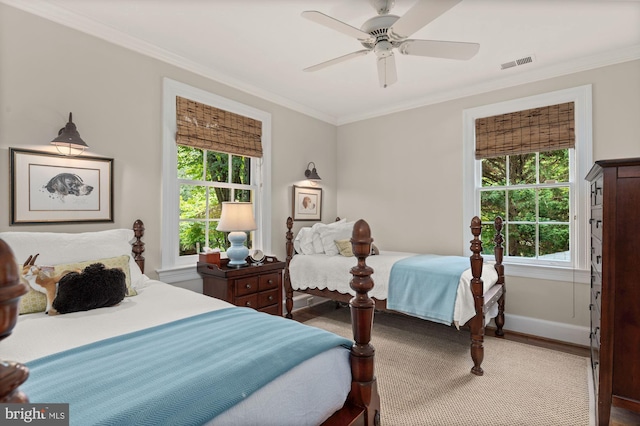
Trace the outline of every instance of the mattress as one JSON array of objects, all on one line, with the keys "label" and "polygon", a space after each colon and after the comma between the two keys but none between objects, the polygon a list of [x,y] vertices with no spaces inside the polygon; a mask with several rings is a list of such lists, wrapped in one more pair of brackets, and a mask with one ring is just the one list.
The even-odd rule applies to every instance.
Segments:
[{"label": "mattress", "polygon": [[[336,291],[345,294],[356,295],[349,285],[352,276],[349,270],[357,264],[357,257],[329,256],[322,254],[313,254],[311,255],[295,255],[291,260],[289,268],[291,284],[294,290],[316,289]],[[380,251],[380,254],[367,257],[366,262],[373,270],[372,278],[374,282],[374,288],[369,292],[369,296],[378,300],[387,300],[390,273],[393,264],[399,260],[416,255],[416,253],[385,251]],[[456,326],[463,325],[475,315],[475,307],[470,285],[472,274],[469,267],[461,276],[457,291],[454,312],[454,322]],[[485,262],[483,265],[482,274],[484,293],[498,281],[498,276],[493,264]],[[497,315],[497,307],[487,315],[487,320]]]},{"label": "mattress", "polygon": [[[21,315],[11,336],[2,342],[3,359],[26,362],[51,354],[108,338],[162,324],[213,310],[233,306],[226,302],[153,280],[146,280],[144,285],[137,288],[138,295],[126,298],[119,306],[50,317],[42,313]],[[233,407],[212,420],[211,424],[220,425],[283,424],[307,424],[312,425],[320,423],[343,405],[351,385],[351,378],[348,349],[334,348],[309,359],[281,376]],[[145,362],[144,359],[125,360],[130,363]]]}]

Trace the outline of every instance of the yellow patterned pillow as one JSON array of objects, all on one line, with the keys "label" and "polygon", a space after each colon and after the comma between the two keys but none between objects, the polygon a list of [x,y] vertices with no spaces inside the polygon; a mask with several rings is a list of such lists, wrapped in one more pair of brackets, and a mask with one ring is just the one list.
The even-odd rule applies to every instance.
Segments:
[{"label": "yellow patterned pillow", "polygon": [[338,248],[339,252],[342,256],[349,257],[353,257],[354,255],[352,251],[352,245],[350,240],[348,239],[344,239],[346,240],[335,240],[335,243]]},{"label": "yellow patterned pillow", "polygon": [[[126,297],[138,295],[136,291],[131,285],[131,281],[129,265],[129,255],[116,256],[117,257],[64,264],[54,266],[54,273],[60,273],[66,270],[81,270],[93,263],[100,263],[104,264],[106,268],[120,268],[125,274],[125,279],[127,290]],[[19,314],[26,314],[46,311],[47,300],[46,295],[30,287],[30,291],[26,295],[21,298],[19,308]],[[19,267],[22,268],[21,264]]]}]

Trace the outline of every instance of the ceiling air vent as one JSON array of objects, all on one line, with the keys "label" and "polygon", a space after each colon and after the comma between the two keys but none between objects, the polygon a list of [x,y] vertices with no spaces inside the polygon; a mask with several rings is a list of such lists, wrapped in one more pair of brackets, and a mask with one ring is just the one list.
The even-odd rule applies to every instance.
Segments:
[{"label": "ceiling air vent", "polygon": [[503,70],[531,63],[535,60],[533,55],[530,55],[525,57],[518,59],[506,62],[500,65],[500,69]]}]

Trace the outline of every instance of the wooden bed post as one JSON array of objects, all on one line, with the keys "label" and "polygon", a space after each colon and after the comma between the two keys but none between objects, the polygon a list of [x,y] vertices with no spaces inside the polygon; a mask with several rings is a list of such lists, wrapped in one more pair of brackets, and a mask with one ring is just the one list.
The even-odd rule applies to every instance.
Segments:
[{"label": "wooden bed post", "polygon": [[364,409],[365,425],[373,426],[380,424],[380,403],[374,371],[374,347],[370,344],[375,304],[367,293],[375,286],[371,276],[373,269],[366,265],[365,261],[371,251],[372,238],[370,228],[366,221],[361,219],[356,222],[353,229],[351,241],[354,255],[358,260],[357,265],[351,269],[352,279],[349,286],[357,293],[350,302],[352,325],[355,342],[351,349],[352,386],[349,398],[354,404]]},{"label": "wooden bed post", "polygon": [[[28,286],[20,281],[20,273],[13,252],[4,241],[0,239],[0,341],[10,335],[16,323],[19,312],[19,298],[28,292]],[[0,361],[0,403],[29,403],[27,396],[17,389],[28,377],[29,373],[27,368],[20,363]]]},{"label": "wooden bed post", "polygon": [[503,219],[499,216],[494,219],[494,227],[496,231],[494,239],[495,245],[494,249],[495,261],[495,267],[498,277],[497,284],[502,284],[502,294],[498,300],[498,314],[495,319],[496,328],[495,335],[500,337],[504,336],[503,328],[505,321],[504,311],[505,303],[506,286],[505,283],[503,259],[503,254],[504,250],[503,245],[504,240],[502,235]]},{"label": "wooden bed post", "polygon": [[286,237],[286,256],[285,260],[286,264],[284,272],[284,282],[285,296],[286,318],[290,319],[292,318],[293,298],[293,290],[291,285],[289,268],[291,260],[293,256],[294,249],[293,242],[293,234],[292,230],[293,224],[293,219],[288,216],[286,223],[287,228]]},{"label": "wooden bed post", "polygon": [[470,259],[472,276],[471,285],[476,314],[469,322],[471,334],[471,355],[474,365],[470,372],[479,376],[483,376],[483,371],[481,365],[484,355],[484,349],[483,345],[484,337],[484,301],[483,282],[481,278],[483,263],[483,259],[481,255],[482,249],[482,242],[480,238],[481,232],[481,221],[479,217],[475,216],[471,222],[471,229],[473,236],[470,248],[472,252]]},{"label": "wooden bed post", "polygon": [[135,240],[132,245],[132,251],[134,254],[134,260],[138,265],[142,273],[144,273],[145,267],[145,258],[142,254],[145,250],[145,243],[140,240],[144,235],[145,228],[143,222],[139,219],[134,222],[133,227],[134,234]]}]

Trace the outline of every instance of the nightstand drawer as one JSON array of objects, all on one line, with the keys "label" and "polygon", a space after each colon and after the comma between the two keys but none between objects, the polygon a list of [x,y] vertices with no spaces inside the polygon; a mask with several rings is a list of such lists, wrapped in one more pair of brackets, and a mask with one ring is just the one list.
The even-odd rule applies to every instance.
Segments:
[{"label": "nightstand drawer", "polygon": [[260,275],[259,280],[259,284],[258,288],[260,292],[261,291],[271,289],[277,289],[281,282],[281,274],[278,272],[268,274]]},{"label": "nightstand drawer", "polygon": [[236,297],[234,301],[234,305],[241,307],[247,307],[255,309],[259,308],[258,307],[258,295],[256,294],[252,294],[246,296]]},{"label": "nightstand drawer", "polygon": [[235,280],[234,284],[235,290],[234,295],[239,296],[255,293],[258,291],[258,276],[251,276],[253,277],[248,277]]},{"label": "nightstand drawer", "polygon": [[258,293],[258,308],[262,308],[270,305],[275,304],[278,302],[279,293],[278,289],[274,289],[267,291]]}]

